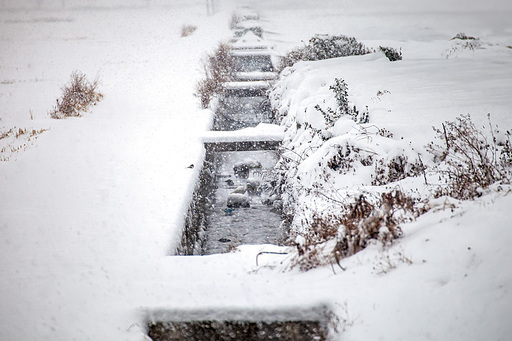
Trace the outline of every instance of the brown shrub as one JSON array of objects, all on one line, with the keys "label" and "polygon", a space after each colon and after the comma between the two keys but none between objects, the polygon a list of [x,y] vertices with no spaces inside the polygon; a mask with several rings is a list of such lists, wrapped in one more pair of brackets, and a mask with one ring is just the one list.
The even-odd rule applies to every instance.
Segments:
[{"label": "brown shrub", "polygon": [[[433,156],[438,165],[433,169],[444,179],[445,184],[439,187],[436,196],[447,195],[459,199],[470,199],[481,195],[481,190],[498,181],[510,182],[511,177],[512,153],[509,130],[507,131],[506,140],[499,142],[495,136],[496,130],[492,125],[488,114],[490,132],[486,133],[476,128],[469,115],[461,115],[454,121],[448,121],[442,124],[442,128],[434,128],[437,140],[442,143],[431,142],[427,145],[427,149]],[[488,135],[492,136],[492,140],[489,140]]]},{"label": "brown shrub", "polygon": [[61,119],[67,117],[76,117],[80,116],[90,108],[90,106],[95,105],[103,98],[103,94],[97,90],[98,86],[98,81],[97,79],[92,83],[87,80],[85,74],[78,71],[74,71],[68,84],[61,88],[62,92],[61,98],[56,100],[56,104],[49,113],[52,118]]},{"label": "brown shrub", "polygon": [[183,25],[181,31],[181,37],[185,37],[189,36],[195,32],[197,28],[196,26],[192,25]]},{"label": "brown shrub", "polygon": [[204,78],[198,81],[196,85],[196,91],[195,95],[201,99],[201,104],[203,108],[207,108],[214,95],[222,93],[223,89],[223,83],[233,79],[233,61],[230,53],[231,50],[228,44],[220,44],[216,51],[211,55],[209,55],[203,66],[204,72]]},{"label": "brown shrub", "polygon": [[383,193],[377,205],[372,204],[362,195],[356,198],[354,202],[346,207],[337,214],[330,214],[323,216],[314,213],[307,233],[303,235],[305,241],[297,246],[297,257],[292,261],[292,266],[298,266],[303,272],[319,266],[337,263],[342,259],[363,250],[372,240],[380,242],[384,245],[388,245],[395,239],[401,237],[402,231],[399,225],[404,222],[411,220],[420,213],[414,206],[414,200],[407,196],[399,190]]}]

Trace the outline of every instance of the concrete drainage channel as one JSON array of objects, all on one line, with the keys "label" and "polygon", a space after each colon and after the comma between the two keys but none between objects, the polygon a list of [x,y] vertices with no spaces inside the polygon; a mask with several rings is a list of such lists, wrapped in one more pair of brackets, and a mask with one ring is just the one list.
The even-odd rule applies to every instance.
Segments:
[{"label": "concrete drainage channel", "polygon": [[177,255],[200,255],[229,252],[233,247],[243,244],[278,244],[286,236],[280,227],[281,217],[277,203],[273,201],[273,187],[274,181],[273,168],[279,158],[276,151],[280,144],[279,140],[253,140],[249,141],[205,142],[206,155],[198,186],[194,194],[192,203],[187,216],[181,243],[177,251]]},{"label": "concrete drainage channel", "polygon": [[[275,194],[276,175],[273,170],[278,160],[279,138],[253,137],[245,140],[225,138],[205,142],[205,160],[187,217],[181,243],[176,251],[177,255],[204,255],[228,252],[241,244],[281,244],[286,235],[281,226],[280,206]],[[302,340],[328,340],[329,309],[323,306],[315,308],[265,311],[217,309],[209,311],[154,311],[149,313],[147,322],[148,336],[153,340]],[[274,123],[266,94],[271,82],[276,76],[273,70],[271,51],[262,37],[264,32],[259,25],[259,14],[247,10],[234,30],[235,37],[232,41],[232,54],[236,81],[225,84],[225,90],[220,99],[212,130],[228,132],[255,126],[261,123]]]},{"label": "concrete drainage channel", "polygon": [[267,95],[271,83],[276,77],[272,61],[272,51],[262,38],[263,32],[258,22],[256,13],[250,12],[240,18],[245,20],[241,21],[235,29],[235,37],[231,43],[231,56],[233,68],[234,80],[223,85],[224,90],[218,101],[213,124],[213,131],[220,132],[220,137],[205,141],[205,158],[200,177],[187,218],[181,244],[176,253],[180,255],[199,255],[223,253],[241,244],[280,244],[285,236],[280,227],[281,223],[280,206],[275,194],[275,174],[273,170],[279,158],[278,149],[281,143],[280,137],[254,136],[249,139],[230,134],[243,128],[254,127],[261,123],[274,123]]}]

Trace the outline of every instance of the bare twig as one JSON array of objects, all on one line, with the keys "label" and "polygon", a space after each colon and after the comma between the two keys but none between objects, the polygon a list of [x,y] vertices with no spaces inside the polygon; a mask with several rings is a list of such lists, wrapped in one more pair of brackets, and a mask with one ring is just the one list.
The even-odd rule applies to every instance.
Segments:
[{"label": "bare twig", "polygon": [[258,257],[263,254],[268,254],[285,255],[289,253],[285,252],[276,252],[266,251],[263,251],[259,252],[256,256],[256,266],[259,266],[258,261]]}]

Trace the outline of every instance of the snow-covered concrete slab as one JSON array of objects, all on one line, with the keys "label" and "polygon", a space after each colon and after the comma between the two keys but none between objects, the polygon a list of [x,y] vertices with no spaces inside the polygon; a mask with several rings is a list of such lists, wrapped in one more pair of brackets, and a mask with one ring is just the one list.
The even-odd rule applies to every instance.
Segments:
[{"label": "snow-covered concrete slab", "polygon": [[203,134],[202,141],[205,143],[234,142],[238,142],[249,141],[253,142],[262,141],[282,141],[284,134],[283,128],[281,126],[272,124],[264,124],[262,123],[257,126],[234,131],[210,131]]},{"label": "snow-covered concrete slab", "polygon": [[277,73],[273,72],[260,72],[255,71],[251,72],[239,72],[235,73],[234,77],[235,77],[237,81],[258,81],[273,80],[277,78]]},{"label": "snow-covered concrete slab", "polygon": [[262,90],[269,89],[271,85],[268,81],[260,80],[256,81],[236,81],[223,83],[223,85],[224,89],[229,90]]}]

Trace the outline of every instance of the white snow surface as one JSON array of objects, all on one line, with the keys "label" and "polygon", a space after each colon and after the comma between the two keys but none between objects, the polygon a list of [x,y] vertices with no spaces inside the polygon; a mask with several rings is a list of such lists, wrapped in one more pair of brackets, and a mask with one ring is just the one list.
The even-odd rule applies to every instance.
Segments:
[{"label": "white snow surface", "polygon": [[[209,256],[172,257],[203,158],[202,140],[210,138],[211,111],[199,109],[199,100],[193,96],[195,83],[201,74],[200,60],[220,42],[231,38],[228,23],[236,1],[220,1],[215,15],[207,16],[203,1],[156,1],[146,9],[144,1],[130,1],[131,7],[120,7],[120,0],[105,8],[59,8],[60,1],[45,1],[41,10],[16,10],[11,7],[31,8],[30,2],[3,1],[0,12],[0,133],[12,128],[47,129],[16,152],[6,151],[9,161],[0,161],[0,340],[145,340],[144,314],[157,309],[248,309],[296,308],[328,303],[340,319],[336,340],[508,340],[512,334],[509,318],[512,308],[512,210],[511,188],[493,186],[475,201],[461,202],[444,198],[430,202],[431,210],[413,222],[402,226],[405,235],[387,250],[375,244],[341,263],[347,270],[320,268],[304,273],[285,268],[290,256],[265,254],[255,258],[260,251],[289,250],[269,245],[243,246],[233,253]],[[512,48],[512,4],[507,1],[379,1],[375,0],[247,1],[260,12],[267,39],[281,54],[317,33],[352,35],[370,47],[389,46],[402,49],[404,61],[391,63],[381,54],[335,59],[317,63],[298,63],[281,93],[289,115],[313,115],[312,106],[319,101],[333,106],[329,85],[336,76],[346,80],[351,100],[360,108],[369,107],[372,124],[390,130],[398,140],[420,153],[433,136],[432,126],[468,112],[479,125],[485,125],[488,112],[502,130],[512,128]],[[86,73],[92,79],[98,76],[105,99],[79,119],[51,120],[47,115],[73,69]],[[450,38],[460,32],[479,37],[483,48],[472,51],[456,49]],[[260,129],[263,134],[282,137],[280,128],[265,126],[232,134],[233,139],[252,135]],[[352,124],[340,124],[331,132],[336,136],[351,132]],[[198,30],[188,37],[179,37],[184,24],[196,25]]]}]

